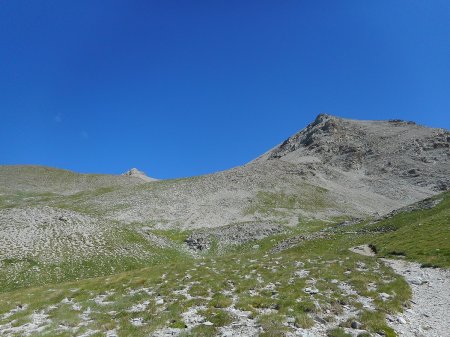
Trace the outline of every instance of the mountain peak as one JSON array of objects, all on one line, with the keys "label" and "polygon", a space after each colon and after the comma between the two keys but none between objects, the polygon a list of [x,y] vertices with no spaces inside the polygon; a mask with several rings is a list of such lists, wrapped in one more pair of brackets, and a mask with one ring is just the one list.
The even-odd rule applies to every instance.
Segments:
[{"label": "mountain peak", "polygon": [[441,167],[449,162],[450,134],[449,130],[428,128],[412,122],[394,119],[382,121],[345,119],[326,114],[319,114],[312,123],[302,130],[287,139],[282,143],[256,160],[280,160],[296,164],[308,162],[320,163],[324,166],[338,168],[345,170],[361,170],[372,176],[391,175],[415,179],[417,184],[424,184],[424,180],[427,175],[440,178],[438,185],[445,189],[449,181],[437,171],[433,174],[429,174],[431,164]]},{"label": "mountain peak", "polygon": [[302,148],[314,149],[321,146],[323,142],[329,143],[332,139],[342,133],[345,128],[344,124],[350,120],[343,119],[329,114],[321,113],[304,129],[287,139],[280,145],[271,151],[268,159],[274,159],[283,157],[287,154]]},{"label": "mountain peak", "polygon": [[339,117],[325,113],[321,113],[318,115],[317,116],[312,124],[317,124],[322,122],[326,120],[336,119],[340,119]]},{"label": "mountain peak", "polygon": [[156,179],[149,177],[144,173],[146,172],[141,171],[136,168],[133,168],[128,171],[122,174],[124,176],[128,176],[138,178],[148,182],[153,181],[157,180]]}]

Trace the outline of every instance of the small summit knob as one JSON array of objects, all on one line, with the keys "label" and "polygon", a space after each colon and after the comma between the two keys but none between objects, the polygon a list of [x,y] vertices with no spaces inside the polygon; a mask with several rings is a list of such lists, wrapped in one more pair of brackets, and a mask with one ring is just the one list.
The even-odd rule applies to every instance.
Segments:
[{"label": "small summit knob", "polygon": [[124,176],[128,176],[138,178],[148,182],[151,181],[155,181],[156,179],[149,177],[142,171],[141,171],[136,168],[133,168],[128,171],[122,174]]},{"label": "small summit knob", "polygon": [[126,175],[130,175],[145,174],[144,172],[140,171],[136,168],[133,168],[131,169],[125,173],[123,174]]}]

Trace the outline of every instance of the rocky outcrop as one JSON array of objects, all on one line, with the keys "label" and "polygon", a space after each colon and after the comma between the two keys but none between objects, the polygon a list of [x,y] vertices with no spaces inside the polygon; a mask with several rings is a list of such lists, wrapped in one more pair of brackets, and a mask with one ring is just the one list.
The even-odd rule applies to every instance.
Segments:
[{"label": "rocky outcrop", "polygon": [[195,251],[204,251],[210,249],[213,244],[217,244],[219,249],[229,245],[237,245],[252,241],[260,240],[271,235],[278,234],[285,231],[285,228],[281,225],[265,223],[242,223],[244,224],[239,224],[227,226],[216,229],[206,229],[194,231],[185,241],[188,248]]},{"label": "rocky outcrop", "polygon": [[450,134],[449,130],[428,128],[409,121],[396,120],[380,121],[365,121],[345,119],[321,113],[314,121],[305,128],[259,158],[254,162],[280,160],[296,164],[303,163],[305,158],[309,158],[309,162],[320,163],[322,167],[336,168],[351,173],[357,171],[365,175],[369,179],[388,178],[393,184],[395,179],[407,180],[411,184],[421,187],[431,188],[435,191],[446,191],[450,186]]},{"label": "rocky outcrop", "polygon": [[124,176],[128,176],[141,179],[142,180],[149,182],[151,181],[155,181],[157,179],[149,177],[143,172],[135,168],[133,168],[128,171],[122,174]]}]

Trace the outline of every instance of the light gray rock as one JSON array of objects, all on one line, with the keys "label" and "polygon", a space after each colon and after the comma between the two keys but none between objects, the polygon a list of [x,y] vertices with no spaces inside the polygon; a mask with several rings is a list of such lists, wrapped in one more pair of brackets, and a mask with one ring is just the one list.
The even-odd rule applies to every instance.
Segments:
[{"label": "light gray rock", "polygon": [[140,179],[147,182],[156,181],[156,179],[154,178],[149,177],[143,172],[135,168],[133,168],[128,171],[122,174],[124,176],[128,176]]},{"label": "light gray rock", "polygon": [[379,294],[382,300],[385,301],[391,298],[391,295],[390,295],[386,293],[381,293]]},{"label": "light gray rock", "polygon": [[407,323],[405,319],[402,317],[398,317],[397,320],[400,324],[406,324]]},{"label": "light gray rock", "polygon": [[320,291],[316,288],[312,287],[307,287],[304,289],[304,293],[305,292],[309,294],[313,294],[312,295],[320,293],[318,292]]},{"label": "light gray rock", "polygon": [[[389,323],[396,331],[404,330],[402,336],[408,337],[427,336],[448,336],[450,324],[450,317],[447,312],[450,312],[450,271],[445,269],[435,268],[424,271],[420,264],[399,260],[392,260],[382,259],[399,274],[405,277],[411,287],[413,292],[410,310],[406,310],[396,319],[390,320]],[[421,279],[420,285],[410,281]],[[428,284],[426,286],[422,285],[424,281]]]},{"label": "light gray rock", "polygon": [[427,283],[427,281],[422,279],[423,278],[417,277],[415,278],[413,278],[407,279],[408,282],[415,285],[421,285]]}]

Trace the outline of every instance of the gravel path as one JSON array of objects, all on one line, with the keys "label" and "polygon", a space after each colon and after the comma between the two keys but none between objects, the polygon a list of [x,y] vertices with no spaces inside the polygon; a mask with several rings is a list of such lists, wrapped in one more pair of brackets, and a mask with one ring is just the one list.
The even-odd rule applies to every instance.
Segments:
[{"label": "gravel path", "polygon": [[413,292],[411,307],[402,313],[395,316],[389,316],[390,325],[398,332],[399,336],[410,337],[450,337],[450,270],[441,269],[421,268],[419,264],[398,260],[383,259],[383,261],[393,268],[396,272],[404,277],[411,287]]}]

